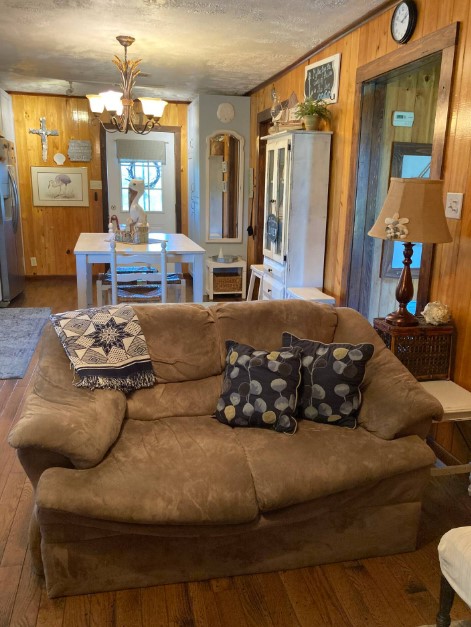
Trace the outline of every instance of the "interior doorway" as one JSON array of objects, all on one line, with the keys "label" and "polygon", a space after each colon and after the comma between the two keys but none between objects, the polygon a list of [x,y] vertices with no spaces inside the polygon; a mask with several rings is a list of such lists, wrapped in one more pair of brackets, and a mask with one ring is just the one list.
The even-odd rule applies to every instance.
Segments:
[{"label": "interior doorway", "polygon": [[[350,182],[348,199],[349,229],[345,242],[345,258],[351,261],[342,268],[340,303],[358,310],[371,320],[389,307],[387,313],[396,308],[395,296],[390,302],[388,289],[394,293],[397,280],[391,274],[395,265],[394,251],[367,235],[383,203],[391,175],[410,176],[407,172],[436,179],[441,179],[452,85],[453,70],[459,27],[458,23],[454,23],[357,68],[354,110],[354,125]],[[423,244],[420,257],[420,267],[416,269],[416,312],[420,312],[429,299],[434,244]]]},{"label": "interior doorway", "polygon": [[[152,129],[151,133],[144,136],[132,134],[122,134],[107,133],[102,128],[100,140],[102,177],[103,185],[103,228],[106,232],[111,215],[116,214],[120,224],[126,223],[128,215],[126,180],[132,178],[143,178],[145,183],[145,192],[140,203],[146,212],[148,221],[153,231],[170,233],[175,232],[180,233],[182,224],[181,203],[181,127],[165,126]],[[116,141],[129,142],[129,147],[120,158]],[[151,143],[141,152],[140,147],[145,146],[144,142],[154,142],[156,153],[152,153]]]},{"label": "interior doorway", "polygon": [[[402,242],[386,242],[366,235],[378,216],[386,197],[391,177],[430,177],[431,159],[441,62],[441,51],[404,66],[372,80],[363,83],[358,180],[355,213],[353,262],[359,271],[350,274],[349,303],[371,321],[377,317],[383,317],[396,308],[395,292],[399,275],[402,268]],[[421,259],[421,246],[415,245],[413,260],[413,279],[415,295],[417,290]],[[415,298],[409,305],[414,314],[417,303]]]}]

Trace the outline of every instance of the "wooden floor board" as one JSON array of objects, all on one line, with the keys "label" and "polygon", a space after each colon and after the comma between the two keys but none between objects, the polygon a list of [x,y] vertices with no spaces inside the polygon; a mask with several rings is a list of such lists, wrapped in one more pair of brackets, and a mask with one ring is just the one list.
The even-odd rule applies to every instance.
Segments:
[{"label": "wooden floor board", "polygon": [[[55,599],[48,599],[43,582],[32,571],[30,555],[27,551],[28,527],[32,502],[32,489],[13,451],[6,442],[9,431],[19,416],[39,358],[36,350],[24,379],[0,381],[0,627],[274,627],[369,627],[413,627],[434,623],[438,605],[440,571],[436,548],[441,536],[450,528],[471,524],[471,499],[467,492],[468,480],[464,475],[432,477],[425,493],[418,550],[411,553],[273,573],[216,579],[206,582],[172,585]],[[74,308],[76,295],[74,280],[62,279],[55,283],[49,280],[28,282],[25,294],[16,306],[49,306],[56,312]],[[456,598],[452,612],[453,620],[471,620],[471,610]]]}]

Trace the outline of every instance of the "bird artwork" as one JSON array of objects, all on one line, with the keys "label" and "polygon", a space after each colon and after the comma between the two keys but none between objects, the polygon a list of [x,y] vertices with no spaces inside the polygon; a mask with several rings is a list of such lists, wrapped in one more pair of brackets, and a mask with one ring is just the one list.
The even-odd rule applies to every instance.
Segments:
[{"label": "bird artwork", "polygon": [[54,198],[62,197],[67,198],[67,187],[72,181],[68,175],[64,174],[59,174],[54,178],[49,181],[48,189],[53,188],[59,188],[57,193],[52,191]]}]

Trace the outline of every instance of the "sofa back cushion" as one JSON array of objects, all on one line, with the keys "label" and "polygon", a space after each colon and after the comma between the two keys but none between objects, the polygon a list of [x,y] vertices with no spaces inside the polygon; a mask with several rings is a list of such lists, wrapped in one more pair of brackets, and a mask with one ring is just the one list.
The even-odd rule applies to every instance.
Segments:
[{"label": "sofa back cushion", "polygon": [[324,342],[332,342],[338,317],[333,307],[299,300],[259,301],[215,304],[209,307],[195,304],[155,305],[133,305],[145,336],[158,384],[152,388],[139,390],[128,396],[127,413],[128,418],[150,420],[176,416],[200,416],[213,414],[221,392],[226,355],[225,340],[233,340],[270,351],[280,347],[282,331],[288,330],[303,337],[312,337]]}]

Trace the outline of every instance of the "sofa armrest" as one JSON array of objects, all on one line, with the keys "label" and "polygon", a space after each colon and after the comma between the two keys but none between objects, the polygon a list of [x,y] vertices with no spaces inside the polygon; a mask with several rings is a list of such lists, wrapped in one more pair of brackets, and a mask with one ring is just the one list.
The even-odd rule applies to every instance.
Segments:
[{"label": "sofa armrest", "polygon": [[20,419],[10,432],[8,440],[11,446],[20,449],[39,449],[67,458],[76,468],[89,468],[99,463],[119,435],[126,408],[126,397],[122,392],[113,390],[90,390],[83,388],[78,388],[73,385],[73,372],[70,368],[69,361],[51,325],[48,326],[41,340],[41,352],[31,391],[28,394]]},{"label": "sofa armrest", "polygon": [[374,355],[366,367],[365,377],[361,388],[362,394],[362,403],[358,419],[359,425],[383,439],[390,439],[410,435],[417,435],[424,439],[429,432],[432,420],[442,420],[443,408],[437,399],[428,393],[408,370],[386,346],[368,321],[356,311],[345,308],[338,308],[338,325],[335,335],[334,342],[371,342],[375,347]]}]

